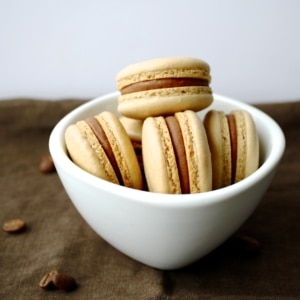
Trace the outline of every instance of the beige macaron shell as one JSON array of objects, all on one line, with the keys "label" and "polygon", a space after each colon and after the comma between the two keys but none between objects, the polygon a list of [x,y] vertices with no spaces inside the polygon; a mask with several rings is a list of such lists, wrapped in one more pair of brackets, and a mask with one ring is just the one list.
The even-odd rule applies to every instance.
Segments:
[{"label": "beige macaron shell", "polygon": [[74,163],[84,170],[92,174],[105,180],[110,181],[114,183],[119,183],[116,175],[111,164],[98,140],[89,126],[85,121],[80,121],[75,124],[71,125],[66,129],[65,136],[65,140],[67,149],[70,156]]},{"label": "beige macaron shell", "polygon": [[205,130],[202,122],[196,113],[192,111],[188,110],[187,111],[181,112],[176,113],[175,116],[179,123],[182,132],[186,154],[189,173],[190,189],[190,193],[196,193],[210,191],[212,188],[212,172],[211,155]]},{"label": "beige macaron shell", "polygon": [[138,189],[142,189],[142,177],[141,172],[136,155],[129,137],[119,119],[112,113],[107,111],[108,112],[103,112],[96,116],[95,117],[101,125],[110,143],[113,152],[115,157],[123,179],[125,186]]},{"label": "beige macaron shell", "polygon": [[205,116],[203,123],[206,131],[212,159],[213,188],[216,189],[227,186],[231,184],[231,173],[232,169],[231,156],[231,152],[230,135],[228,123],[227,118],[224,112],[214,110],[210,110]]},{"label": "beige macaron shell", "polygon": [[251,116],[247,111],[241,110],[236,110],[231,112],[235,117],[236,126],[237,130],[237,165],[236,170],[235,183],[243,179],[253,173],[258,168],[259,162],[259,142],[257,133],[255,125],[253,120]]},{"label": "beige macaron shell", "polygon": [[206,86],[188,86],[186,87],[163,88],[120,95],[118,101],[118,109],[121,114],[130,118],[143,119],[150,116],[156,116],[174,114],[175,112],[187,110],[199,111],[210,105],[213,101],[213,97],[211,88]]},{"label": "beige macaron shell", "polygon": [[181,78],[185,77],[194,78],[200,78],[208,80],[210,82],[211,79],[210,74],[210,68],[208,64],[204,61],[196,58],[188,57],[171,57],[169,58],[161,58],[149,60],[129,65],[121,70],[116,76],[117,86],[119,90],[129,85],[140,81],[151,80],[161,78]]},{"label": "beige macaron shell", "polygon": [[[178,111],[190,110],[199,111],[210,105],[213,100],[212,91],[209,86],[187,86],[183,87],[175,87],[147,90],[120,95],[118,101],[118,109],[121,114],[129,118],[144,119],[150,116],[170,115]],[[117,74],[117,86],[120,91],[125,87],[138,82],[166,78],[197,78],[206,80],[210,83],[210,66],[204,61],[199,59],[188,57],[172,57],[170,58],[163,58],[146,61],[127,66]]]},{"label": "beige macaron shell", "polygon": [[128,118],[124,116],[121,116],[120,119],[119,119],[125,129],[131,140],[135,141],[140,142],[142,137],[142,131],[143,121],[141,120],[136,119]]},{"label": "beige macaron shell", "polygon": [[142,139],[143,159],[144,169],[149,191],[153,192],[173,194],[177,194],[181,193],[180,181],[174,152],[170,135],[164,117],[149,117],[144,122],[142,132]]}]

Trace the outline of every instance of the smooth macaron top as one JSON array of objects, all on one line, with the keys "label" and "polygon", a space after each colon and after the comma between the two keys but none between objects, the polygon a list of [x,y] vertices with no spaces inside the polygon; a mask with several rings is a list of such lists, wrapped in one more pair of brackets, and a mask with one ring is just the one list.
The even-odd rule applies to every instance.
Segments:
[{"label": "smooth macaron top", "polygon": [[143,126],[142,136],[143,158],[145,175],[147,180],[149,191],[163,193],[179,194],[182,193],[197,193],[211,190],[212,179],[211,162],[211,158],[205,131],[202,123],[195,112],[191,111],[177,112],[173,116],[161,117],[150,117],[145,120]]},{"label": "smooth macaron top", "polygon": [[142,179],[141,172],[136,155],[129,137],[118,118],[113,114],[109,112],[103,112],[95,116],[87,118],[69,126],[66,130],[65,135],[65,139],[68,152],[73,162],[83,169],[90,173],[103,179],[111,182],[138,189],[142,188]]},{"label": "smooth macaron top", "polygon": [[172,58],[159,58],[133,64],[126,67],[120,71],[117,75],[116,79],[117,83],[117,87],[121,92],[126,87],[130,85],[138,82],[145,81],[168,78],[197,78],[202,79],[210,83],[211,79],[210,72],[210,68],[208,64],[204,61],[196,58],[186,57],[174,57]]}]

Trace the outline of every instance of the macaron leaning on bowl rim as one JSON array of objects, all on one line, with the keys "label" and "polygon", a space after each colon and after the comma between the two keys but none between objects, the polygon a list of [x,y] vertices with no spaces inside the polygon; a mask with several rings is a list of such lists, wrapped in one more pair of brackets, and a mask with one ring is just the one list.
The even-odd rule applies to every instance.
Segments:
[{"label": "macaron leaning on bowl rim", "polygon": [[234,110],[227,114],[221,111],[210,110],[205,116],[203,121],[212,155],[213,185],[214,189],[224,187],[237,182],[245,178],[254,172],[259,167],[259,141],[257,131],[252,117],[248,111],[244,110]]},{"label": "macaron leaning on bowl rim", "polygon": [[65,140],[68,153],[75,164],[76,164],[84,170],[98,177],[111,182],[133,188],[142,189],[142,180],[141,171],[130,139],[124,128],[118,118],[112,112],[104,111],[96,116],[87,118],[69,126],[65,132]]}]

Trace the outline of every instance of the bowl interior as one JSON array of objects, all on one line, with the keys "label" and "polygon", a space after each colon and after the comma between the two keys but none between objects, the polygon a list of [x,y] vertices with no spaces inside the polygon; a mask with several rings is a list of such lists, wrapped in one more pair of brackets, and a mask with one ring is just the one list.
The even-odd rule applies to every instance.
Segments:
[{"label": "bowl interior", "polygon": [[145,264],[161,269],[175,269],[190,264],[215,248],[238,229],[254,210],[269,184],[284,150],[284,137],[280,128],[272,119],[252,106],[214,94],[214,102],[210,107],[199,113],[201,120],[209,109],[223,110],[226,114],[235,109],[247,109],[253,117],[258,131],[260,142],[261,164],[258,170],[240,182],[224,188],[204,193],[176,195],[153,193],[128,188],[105,181],[86,172],[75,165],[68,157],[64,140],[64,132],[68,126],[89,116],[93,116],[105,110],[118,114],[117,109],[117,101],[118,93],[113,93],[88,102],[69,113],[54,128],[50,136],[49,147],[59,176],[70,198],[78,211],[90,226],[104,239],[121,252]]},{"label": "bowl interior", "polygon": [[[88,173],[76,166],[68,157],[64,140],[64,133],[67,127],[72,124],[89,116],[93,116],[105,110],[110,111],[118,115],[117,104],[118,92],[115,92],[92,100],[82,105],[75,109],[63,118],[56,126],[50,136],[49,146],[51,154],[56,165],[62,168],[72,176],[76,177],[82,181],[86,181],[88,184],[97,186],[103,189],[120,195],[124,195],[124,189],[126,189],[126,193],[132,200],[136,199],[150,202],[155,205],[156,197],[159,205],[165,204],[170,206],[170,199],[176,202],[180,199],[185,198],[185,203],[203,198],[203,201],[218,201],[218,197],[214,197],[218,194],[230,193],[254,184],[260,180],[277,165],[283,153],[285,145],[285,141],[283,133],[277,123],[266,114],[252,106],[220,95],[214,95],[214,101],[212,105],[198,113],[202,120],[209,109],[223,110],[226,114],[235,109],[244,109],[251,113],[257,128],[260,142],[260,166],[258,170],[248,177],[240,182],[222,189],[200,194],[178,195],[161,195],[158,197],[157,194],[130,189],[107,182]],[[145,194],[141,199],[141,193]]]}]

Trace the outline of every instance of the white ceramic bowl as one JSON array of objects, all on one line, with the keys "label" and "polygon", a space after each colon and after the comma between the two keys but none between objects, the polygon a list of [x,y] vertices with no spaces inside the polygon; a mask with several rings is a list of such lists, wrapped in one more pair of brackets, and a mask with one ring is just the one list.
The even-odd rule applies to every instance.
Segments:
[{"label": "white ceramic bowl", "polygon": [[67,156],[64,138],[64,132],[68,125],[89,116],[95,115],[102,111],[107,110],[117,113],[117,99],[118,93],[112,93],[88,102],[75,109],[63,118],[56,126],[50,135],[49,148],[61,181],[68,195],[79,212],[89,225],[105,240],[117,249],[130,257],[147,265],[161,269],[176,269],[192,263],[204,256],[221,244],[237,230],[247,219],[255,209],[268,187],[284,152],[285,144],[284,136],[280,128],[269,116],[252,106],[218,95],[214,95],[214,103],[207,109],[200,113],[201,119],[209,108],[229,112],[233,109],[246,109],[252,114],[259,134],[261,162],[260,168],[250,176],[240,182],[225,188],[205,193],[182,195],[172,195],[153,193],[136,190],[113,184],[98,178],[84,171],[75,165]]}]

